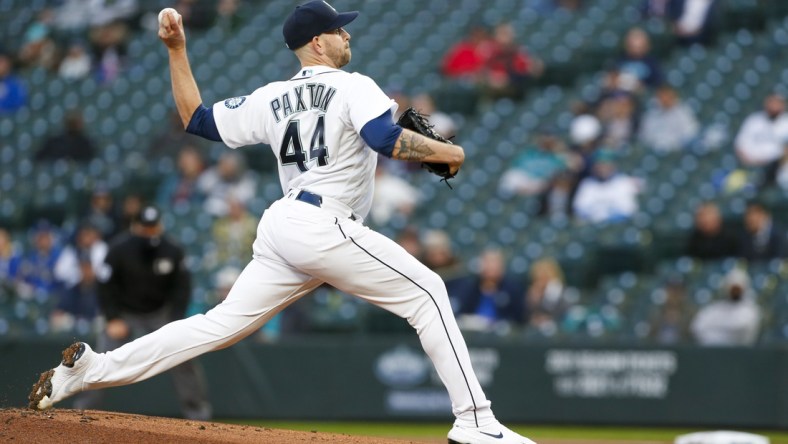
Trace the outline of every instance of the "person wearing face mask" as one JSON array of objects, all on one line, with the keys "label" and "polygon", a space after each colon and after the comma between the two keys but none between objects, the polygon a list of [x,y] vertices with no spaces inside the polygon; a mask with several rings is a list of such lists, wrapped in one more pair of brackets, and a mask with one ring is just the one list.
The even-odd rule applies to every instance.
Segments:
[{"label": "person wearing face mask", "polygon": [[[143,335],[156,330],[172,321],[184,318],[191,294],[191,276],[184,264],[184,250],[165,235],[160,212],[155,206],[144,206],[130,230],[117,236],[110,244],[104,263],[97,273],[99,283],[98,292],[100,310],[107,322],[98,338],[97,349],[103,351],[113,350]],[[188,361],[172,369],[175,388],[180,400],[183,416],[188,419],[201,420],[210,420],[212,408],[207,398],[207,390],[202,370],[195,361]],[[103,391],[89,391],[81,394],[75,398],[74,406],[79,409],[97,409],[103,400]]]},{"label": "person wearing face mask", "polygon": [[764,101],[763,110],[750,114],[744,121],[734,142],[737,156],[741,164],[746,167],[756,167],[766,165],[781,158],[783,154],[783,147],[788,141],[788,115],[785,111],[785,99],[780,93],[771,93]]},{"label": "person wearing face mask", "polygon": [[755,296],[750,284],[750,278],[746,271],[736,268],[728,272],[724,278],[722,284],[723,298],[707,305],[700,310],[692,321],[690,329],[697,343],[703,346],[750,346],[755,344],[758,338],[761,320],[761,311],[755,300]]}]

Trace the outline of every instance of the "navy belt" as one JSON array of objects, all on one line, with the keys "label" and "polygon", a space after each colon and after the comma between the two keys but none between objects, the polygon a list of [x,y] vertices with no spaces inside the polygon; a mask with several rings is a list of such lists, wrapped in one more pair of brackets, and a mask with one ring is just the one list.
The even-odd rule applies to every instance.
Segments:
[{"label": "navy belt", "polygon": [[[296,195],[295,199],[303,202],[308,203],[317,207],[322,207],[322,196],[315,194],[305,190],[300,190],[298,194]],[[349,218],[355,221],[356,219],[355,215],[351,214]]]},{"label": "navy belt", "polygon": [[304,202],[311,204],[317,207],[321,207],[322,203],[322,196],[304,190],[300,190],[295,199]]}]

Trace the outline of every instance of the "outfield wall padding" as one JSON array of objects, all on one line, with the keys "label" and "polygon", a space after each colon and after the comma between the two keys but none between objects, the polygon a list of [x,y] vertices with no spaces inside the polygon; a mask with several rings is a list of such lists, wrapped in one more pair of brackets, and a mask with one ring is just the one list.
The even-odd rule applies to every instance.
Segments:
[{"label": "outfield wall padding", "polygon": [[[499,419],[509,422],[540,423],[751,427],[788,428],[788,353],[785,348],[706,348],[566,346],[531,345],[469,340],[472,363]],[[418,420],[451,421],[449,398],[414,337],[317,336],[292,339],[276,344],[262,344],[247,340],[227,349],[198,358],[205,368],[216,418],[244,418],[351,420]],[[69,340],[50,339],[33,341],[7,340],[0,342],[0,407],[22,406],[37,373],[51,365]],[[109,410],[178,417],[180,409],[168,375],[164,374],[133,386],[108,389],[105,408]]]}]

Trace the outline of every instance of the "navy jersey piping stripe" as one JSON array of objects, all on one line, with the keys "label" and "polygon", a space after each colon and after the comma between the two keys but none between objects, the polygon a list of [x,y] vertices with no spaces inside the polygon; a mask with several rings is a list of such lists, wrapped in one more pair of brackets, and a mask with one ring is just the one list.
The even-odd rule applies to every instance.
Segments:
[{"label": "navy jersey piping stripe", "polygon": [[477,408],[474,397],[464,370],[461,364],[454,345],[452,341],[447,328],[441,311],[437,303],[431,293],[417,283],[406,275],[394,268],[377,257],[361,246],[351,237],[346,236],[342,230],[340,225],[337,223],[341,233],[346,239],[350,239],[352,243],[371,257],[393,271],[406,279],[423,291],[429,296],[438,311],[441,321],[443,327],[463,376],[465,382],[470,394],[474,409],[474,418],[477,428],[478,426],[478,419],[476,413]]},{"label": "navy jersey piping stripe", "polygon": [[335,223],[338,227],[340,231],[343,236],[343,238],[347,239],[347,237],[344,232],[340,225],[338,223],[338,218],[335,218]]}]

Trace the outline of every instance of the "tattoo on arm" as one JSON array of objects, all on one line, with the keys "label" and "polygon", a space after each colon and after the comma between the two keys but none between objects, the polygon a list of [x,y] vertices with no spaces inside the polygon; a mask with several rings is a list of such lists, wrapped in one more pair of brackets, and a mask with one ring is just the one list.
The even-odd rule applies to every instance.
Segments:
[{"label": "tattoo on arm", "polygon": [[402,160],[415,161],[419,161],[435,153],[428,145],[424,139],[424,137],[416,134],[407,134],[403,133],[399,140],[399,149],[397,157]]}]

